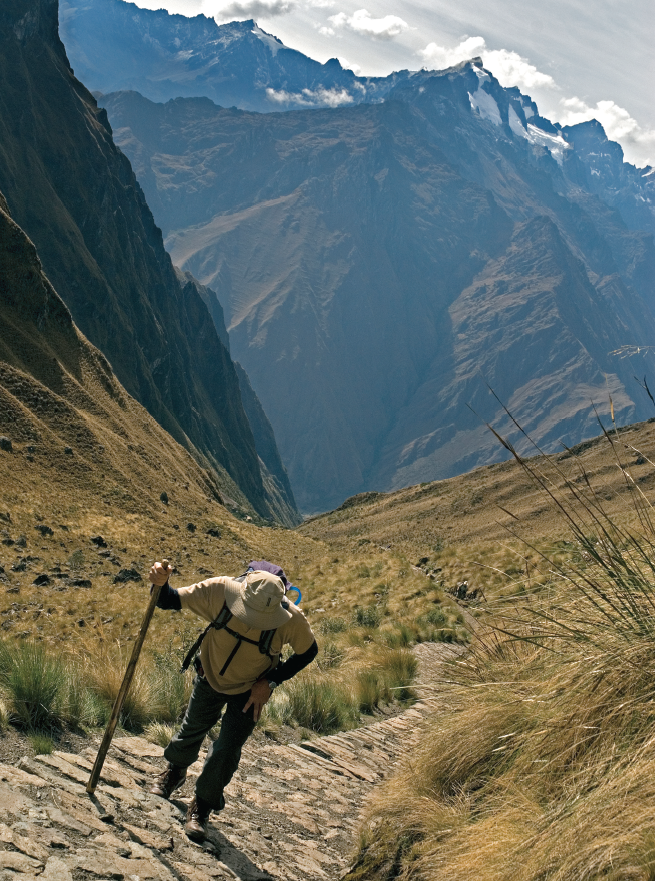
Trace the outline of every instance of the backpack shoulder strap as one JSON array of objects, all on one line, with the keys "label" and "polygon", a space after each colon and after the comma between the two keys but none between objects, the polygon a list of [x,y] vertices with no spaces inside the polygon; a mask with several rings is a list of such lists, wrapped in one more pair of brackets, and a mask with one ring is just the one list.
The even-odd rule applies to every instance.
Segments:
[{"label": "backpack shoulder strap", "polygon": [[179,672],[184,673],[189,667],[193,658],[198,651],[206,635],[211,628],[220,629],[225,629],[232,616],[232,614],[225,601],[223,606],[216,619],[210,623],[198,637],[186,655]]},{"label": "backpack shoulder strap", "polygon": [[271,649],[272,641],[276,633],[276,629],[271,630],[262,631],[258,642],[259,652],[266,655],[271,659]]}]

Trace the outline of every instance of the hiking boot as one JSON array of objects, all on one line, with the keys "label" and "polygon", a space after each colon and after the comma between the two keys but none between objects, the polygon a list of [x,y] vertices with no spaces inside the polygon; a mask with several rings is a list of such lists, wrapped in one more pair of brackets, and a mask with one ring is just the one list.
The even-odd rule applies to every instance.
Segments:
[{"label": "hiking boot", "polygon": [[149,792],[166,799],[169,799],[173,791],[182,786],[186,779],[187,773],[186,768],[173,764],[169,764],[167,769],[161,774],[157,778],[154,784],[150,787]]},{"label": "hiking boot", "polygon": [[188,838],[199,843],[203,842],[206,838],[211,808],[206,802],[196,796],[190,804],[187,812],[184,830]]}]

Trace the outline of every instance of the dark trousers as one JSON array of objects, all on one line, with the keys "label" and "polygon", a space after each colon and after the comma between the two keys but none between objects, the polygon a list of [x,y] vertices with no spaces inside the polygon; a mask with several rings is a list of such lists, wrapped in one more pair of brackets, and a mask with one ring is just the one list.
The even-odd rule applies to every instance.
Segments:
[{"label": "dark trousers", "polygon": [[242,746],[251,734],[255,726],[252,707],[244,714],[243,709],[250,695],[249,691],[235,695],[217,693],[204,678],[196,677],[192,695],[180,729],[163,753],[168,762],[186,768],[198,759],[200,749],[205,736],[218,721],[225,707],[218,738],[210,746],[202,771],[196,783],[196,795],[216,810],[221,810],[225,804],[223,792],[238,767],[241,756]]}]

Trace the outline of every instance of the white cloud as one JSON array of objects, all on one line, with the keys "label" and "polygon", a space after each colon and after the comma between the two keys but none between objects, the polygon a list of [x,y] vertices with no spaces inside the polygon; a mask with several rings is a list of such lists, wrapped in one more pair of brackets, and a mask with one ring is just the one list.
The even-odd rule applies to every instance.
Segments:
[{"label": "white cloud", "polygon": [[467,61],[474,57],[479,56],[486,47],[485,39],[481,37],[470,37],[461,41],[459,45],[451,49],[439,45],[434,42],[427,45],[425,49],[419,50],[418,55],[422,57],[428,69],[443,69],[454,66],[462,62]]},{"label": "white cloud", "polygon": [[301,93],[291,93],[284,90],[277,91],[271,88],[266,89],[267,98],[274,103],[283,104],[295,104],[302,107],[315,107],[320,106],[337,107],[353,103],[354,99],[345,89],[329,89],[320,88],[316,90],[303,89]]},{"label": "white cloud", "polygon": [[234,1],[216,11],[214,16],[217,21],[245,20],[250,19],[269,18],[287,14],[294,10],[296,6],[295,0],[232,0]]},{"label": "white cloud", "polygon": [[331,28],[326,26],[322,26],[318,28],[318,32],[323,36],[333,36],[335,35],[335,31]]},{"label": "white cloud", "polygon": [[483,65],[492,72],[504,87],[518,86],[522,90],[528,90],[536,88],[558,89],[553,77],[543,73],[515,52],[502,49],[500,50],[486,50],[482,52]]},{"label": "white cloud", "polygon": [[352,70],[357,76],[361,75],[362,70],[360,66],[356,64],[351,62],[347,59],[338,55],[338,59],[342,67],[342,68]]},{"label": "white cloud", "polygon": [[484,37],[479,36],[465,38],[454,48],[446,48],[433,42],[418,52],[429,68],[440,69],[450,67],[477,56],[481,56],[485,67],[493,73],[504,87],[516,86],[527,91],[536,87],[553,89],[557,87],[552,77],[541,72],[518,53],[504,49],[488,51]]},{"label": "white cloud", "polygon": [[610,100],[599,101],[594,108],[577,97],[560,100],[561,111],[558,115],[558,121],[564,125],[573,125],[596,118],[602,125],[608,137],[612,140],[618,141],[631,156],[630,160],[639,164],[652,164],[655,160],[655,130],[642,128],[627,110]]},{"label": "white cloud", "polygon": [[335,6],[335,0],[306,0],[306,6],[309,8],[331,8]]},{"label": "white cloud", "polygon": [[332,16],[329,19],[335,27],[349,29],[359,34],[380,40],[390,40],[409,29],[409,25],[400,17],[393,15],[387,15],[381,18],[373,18],[367,10],[363,8],[355,11],[351,17],[342,12]]}]

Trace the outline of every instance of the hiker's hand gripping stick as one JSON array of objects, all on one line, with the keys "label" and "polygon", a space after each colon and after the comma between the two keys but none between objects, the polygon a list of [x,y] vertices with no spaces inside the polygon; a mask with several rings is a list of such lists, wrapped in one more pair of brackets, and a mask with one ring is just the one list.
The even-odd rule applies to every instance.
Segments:
[{"label": "hiker's hand gripping stick", "polygon": [[[156,564],[151,571],[150,579],[153,584],[148,605],[119,691],[101,744],[86,789],[89,794],[94,793],[120,714],[125,698],[131,685],[142,646],[162,588],[172,571],[168,560],[164,559],[161,564]],[[153,578],[153,570],[156,570],[156,578]]]}]

